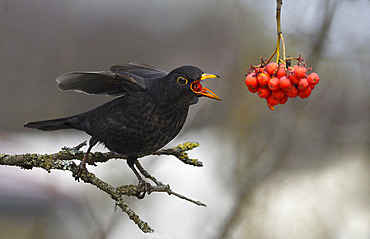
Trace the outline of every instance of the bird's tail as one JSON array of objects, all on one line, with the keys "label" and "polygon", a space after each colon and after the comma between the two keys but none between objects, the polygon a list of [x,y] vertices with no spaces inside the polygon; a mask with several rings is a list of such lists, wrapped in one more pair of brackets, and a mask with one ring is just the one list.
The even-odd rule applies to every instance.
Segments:
[{"label": "bird's tail", "polygon": [[60,118],[56,119],[39,121],[26,123],[24,126],[25,127],[30,128],[34,128],[39,130],[48,131],[58,130],[63,129],[67,129],[74,128],[74,127],[70,122],[71,117],[68,117],[64,118]]}]

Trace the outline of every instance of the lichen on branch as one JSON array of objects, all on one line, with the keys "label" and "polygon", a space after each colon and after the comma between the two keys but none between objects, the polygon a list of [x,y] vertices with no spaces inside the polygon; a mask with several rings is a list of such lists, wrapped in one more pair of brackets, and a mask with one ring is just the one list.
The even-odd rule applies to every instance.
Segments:
[{"label": "lichen on branch", "polygon": [[[0,165],[15,166],[25,169],[40,168],[45,169],[48,173],[52,170],[58,170],[75,172],[77,165],[71,160],[81,160],[84,156],[84,152],[79,150],[87,144],[84,142],[72,148],[63,147],[61,151],[53,154],[28,154],[14,155],[0,154]],[[81,180],[86,183],[93,185],[110,196],[115,201],[115,205],[128,215],[130,219],[145,233],[150,233],[154,231],[147,222],[143,221],[129,206],[123,199],[123,196],[136,196],[143,189],[135,185],[125,185],[114,187],[95,176],[96,175],[86,170],[81,173]],[[203,166],[202,162],[196,159],[190,159],[186,151],[192,150],[200,145],[194,142],[187,142],[168,149],[162,149],[154,152],[150,155],[172,155],[179,159],[183,163],[199,167]],[[140,172],[147,178],[156,184],[150,186],[150,193],[155,192],[164,192],[182,199],[186,200],[199,206],[207,206],[203,203],[189,198],[171,190],[169,186],[159,181],[145,170],[137,160],[135,163]],[[104,153],[98,152],[88,154],[87,164],[96,165],[96,163],[106,162],[111,159],[125,159],[128,157],[111,152]]]}]

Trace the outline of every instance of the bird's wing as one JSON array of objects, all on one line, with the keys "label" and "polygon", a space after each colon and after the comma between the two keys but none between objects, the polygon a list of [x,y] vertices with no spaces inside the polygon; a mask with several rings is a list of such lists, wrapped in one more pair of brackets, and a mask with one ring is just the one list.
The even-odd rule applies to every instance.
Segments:
[{"label": "bird's wing", "polygon": [[81,91],[90,94],[107,94],[113,96],[122,95],[130,92],[134,93],[140,91],[145,91],[146,88],[145,81],[143,78],[131,73],[127,72],[116,72],[96,71],[94,72],[75,72],[67,73],[62,75],[57,78],[58,86],[59,90],[70,90]]},{"label": "bird's wing", "polygon": [[152,66],[146,64],[140,63],[128,63],[130,64],[119,65],[115,65],[109,68],[113,72],[121,73],[119,72],[127,72],[138,76],[146,79],[153,78],[162,77],[168,74],[168,72],[162,70]]}]

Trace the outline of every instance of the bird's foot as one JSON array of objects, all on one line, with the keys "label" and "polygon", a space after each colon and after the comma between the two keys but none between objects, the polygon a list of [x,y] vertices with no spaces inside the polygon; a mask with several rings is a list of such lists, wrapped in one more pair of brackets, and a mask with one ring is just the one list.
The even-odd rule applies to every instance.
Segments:
[{"label": "bird's foot", "polygon": [[72,175],[73,176],[75,180],[79,182],[79,180],[81,176],[82,171],[86,170],[86,164],[83,162],[81,162],[78,167],[77,167],[75,171]]},{"label": "bird's foot", "polygon": [[139,199],[143,199],[144,198],[146,193],[150,194],[151,192],[152,187],[151,184],[142,179],[140,179],[138,184],[136,197]]}]

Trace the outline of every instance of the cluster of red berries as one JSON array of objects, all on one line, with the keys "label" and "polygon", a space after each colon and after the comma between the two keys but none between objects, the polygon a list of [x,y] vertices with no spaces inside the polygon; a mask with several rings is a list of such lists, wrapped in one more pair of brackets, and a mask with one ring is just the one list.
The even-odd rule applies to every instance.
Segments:
[{"label": "cluster of red berries", "polygon": [[289,98],[294,98],[298,96],[303,99],[310,96],[311,92],[319,82],[319,75],[316,73],[311,73],[307,75],[307,71],[310,69],[300,62],[292,67],[288,67],[284,64],[279,64],[275,62],[271,62],[266,65],[252,66],[246,77],[245,82],[250,92],[258,94],[260,98],[265,98],[270,109],[274,110],[274,106],[280,104],[285,104]]}]

